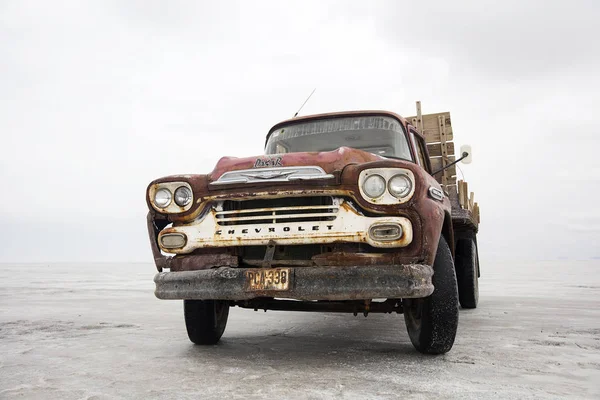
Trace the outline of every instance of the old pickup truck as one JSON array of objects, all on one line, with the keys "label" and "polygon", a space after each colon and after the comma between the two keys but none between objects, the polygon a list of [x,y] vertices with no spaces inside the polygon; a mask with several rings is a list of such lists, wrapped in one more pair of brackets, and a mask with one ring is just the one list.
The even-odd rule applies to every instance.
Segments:
[{"label": "old pickup truck", "polygon": [[417,101],[417,116],[405,118],[388,111],[355,111],[297,117],[277,124],[266,135],[265,154],[246,158],[223,157],[209,174],[167,176],[151,182],[146,192],[148,230],[154,259],[159,272],[154,278],[157,298],[183,300],[185,322],[189,339],[198,345],[214,344],[222,337],[231,306],[260,310],[316,311],[357,313],[403,313],[410,340],[419,352],[431,354],[445,353],[453,347],[460,309],[477,307],[479,267],[476,235],[479,227],[479,208],[463,181],[456,182],[456,162],[471,160],[470,148],[463,149],[455,157],[452,126],[449,113],[422,115]]}]

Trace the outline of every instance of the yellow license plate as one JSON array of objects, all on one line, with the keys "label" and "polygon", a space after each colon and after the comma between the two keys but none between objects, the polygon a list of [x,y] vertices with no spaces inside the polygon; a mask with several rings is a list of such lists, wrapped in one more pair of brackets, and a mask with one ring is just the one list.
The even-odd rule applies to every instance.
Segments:
[{"label": "yellow license plate", "polygon": [[270,290],[281,291],[289,289],[290,275],[290,268],[270,268],[268,269],[254,269],[246,271],[246,288],[250,291],[263,291]]}]

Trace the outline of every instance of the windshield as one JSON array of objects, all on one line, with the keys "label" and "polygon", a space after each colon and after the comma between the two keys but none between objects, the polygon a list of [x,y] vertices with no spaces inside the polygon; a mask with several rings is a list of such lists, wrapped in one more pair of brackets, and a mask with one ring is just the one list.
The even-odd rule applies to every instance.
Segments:
[{"label": "windshield", "polygon": [[395,157],[412,161],[411,155],[404,130],[402,124],[394,118],[383,116],[354,116],[310,121],[283,126],[272,132],[266,145],[266,154],[277,154],[297,152],[331,151],[343,146],[355,148],[383,156]]}]

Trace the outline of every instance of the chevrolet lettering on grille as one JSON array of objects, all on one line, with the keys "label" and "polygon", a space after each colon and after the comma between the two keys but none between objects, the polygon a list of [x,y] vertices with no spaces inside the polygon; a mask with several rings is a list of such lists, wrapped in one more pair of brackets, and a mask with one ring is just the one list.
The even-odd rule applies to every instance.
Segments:
[{"label": "chevrolet lettering on grille", "polygon": [[332,230],[334,225],[326,225],[322,226],[314,225],[310,227],[296,226],[282,226],[263,228],[253,228],[231,229],[224,230],[222,229],[215,231],[215,235],[221,235],[226,234],[230,235],[241,234],[264,233],[292,232],[319,231],[325,228],[324,230]]}]

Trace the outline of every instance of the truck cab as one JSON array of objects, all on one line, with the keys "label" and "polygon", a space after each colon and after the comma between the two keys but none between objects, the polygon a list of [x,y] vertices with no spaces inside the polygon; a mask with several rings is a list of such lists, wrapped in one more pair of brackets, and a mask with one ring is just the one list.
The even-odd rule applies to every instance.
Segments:
[{"label": "truck cab", "polygon": [[[355,314],[386,313],[403,314],[412,343],[420,352],[436,354],[450,351],[457,330],[459,302],[465,308],[476,308],[479,269],[475,235],[478,229],[478,212],[461,207],[460,196],[465,196],[451,173],[454,160],[449,156],[448,133],[443,125],[438,135],[429,140],[424,126],[433,118],[421,115],[419,104],[417,116],[407,119],[388,111],[359,111],[323,114],[295,118],[275,124],[267,133],[264,154],[253,157],[223,157],[209,174],[169,176],[153,181],[147,191],[149,237],[158,271],[155,278],[157,298],[183,300],[186,326],[190,340],[197,344],[215,344],[224,332],[230,307],[271,310],[343,312]],[[432,157],[429,150],[437,151],[436,144],[440,147],[440,157]],[[431,142],[438,137],[445,141]]]}]

